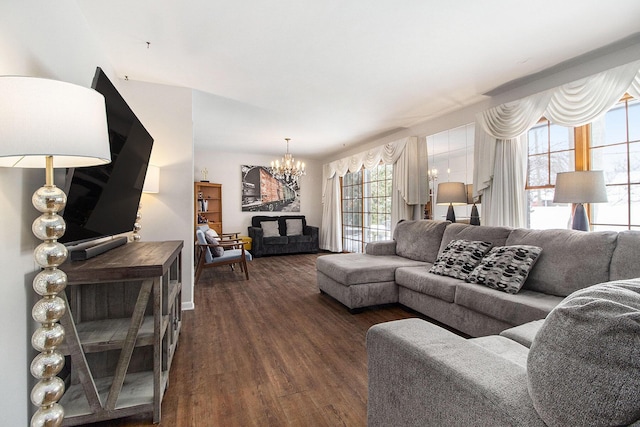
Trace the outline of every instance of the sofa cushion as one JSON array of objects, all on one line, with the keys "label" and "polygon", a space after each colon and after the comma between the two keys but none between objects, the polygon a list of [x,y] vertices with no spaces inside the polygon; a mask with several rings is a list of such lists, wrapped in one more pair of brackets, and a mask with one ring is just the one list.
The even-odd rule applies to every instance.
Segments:
[{"label": "sofa cushion", "polygon": [[559,296],[566,296],[576,290],[595,284],[609,281],[609,267],[616,244],[617,233],[612,231],[588,232],[569,230],[542,230],[514,229],[507,239],[506,245],[529,245],[541,247],[543,251],[525,283],[524,288],[536,291]]},{"label": "sofa cushion", "polygon": [[594,426],[617,425],[628,425],[640,420],[640,305],[640,279],[599,284],[573,293],[551,312],[534,339],[529,354],[527,366],[528,387],[535,409],[548,426],[570,426],[587,425]]},{"label": "sofa cushion", "polygon": [[429,272],[434,274],[451,277],[464,280],[482,260],[484,255],[491,249],[492,244],[488,242],[478,241],[470,241],[462,239],[460,240],[452,240],[438,256],[434,264],[430,269]]},{"label": "sofa cushion", "polygon": [[288,236],[288,242],[291,243],[305,243],[312,242],[314,238],[310,235],[294,235],[292,236]]},{"label": "sofa cushion", "polygon": [[534,338],[541,327],[545,319],[536,320],[504,330],[499,335],[510,339],[517,342],[526,347],[530,348]]},{"label": "sofa cushion", "polygon": [[454,223],[447,226],[444,232],[439,250],[441,253],[451,240],[465,239],[465,240],[490,242],[494,246],[503,246],[506,244],[506,240],[513,229],[508,227],[488,226],[473,226],[468,224]]},{"label": "sofa cushion", "polygon": [[278,226],[278,222],[276,221],[263,221],[259,224],[263,231],[263,237],[265,238],[276,237],[280,236],[279,228]]},{"label": "sofa cushion", "polygon": [[378,256],[354,253],[352,254],[333,254],[318,257],[316,264],[317,270],[339,283],[348,286],[356,284],[371,283],[394,281],[396,268],[407,266],[425,266],[425,263],[411,260],[397,256]]},{"label": "sofa cushion", "polygon": [[454,302],[467,308],[513,325],[518,325],[546,317],[553,308],[562,301],[562,297],[522,289],[518,294],[510,294],[475,284],[462,282],[456,288]]},{"label": "sofa cushion", "polygon": [[303,229],[302,220],[300,219],[286,219],[285,222],[286,235],[289,236],[298,236],[303,234]]},{"label": "sofa cushion", "polygon": [[396,270],[395,280],[398,285],[411,290],[437,298],[450,303],[454,302],[455,291],[458,284],[463,283],[460,280],[445,276],[441,276],[430,273],[427,267],[421,266],[419,267],[401,267]]},{"label": "sofa cushion", "polygon": [[541,252],[541,248],[535,246],[521,245],[515,245],[513,246],[504,246],[492,248],[488,254],[482,258],[480,262],[466,278],[466,281],[483,285],[498,290],[514,294],[518,292],[523,285],[531,269],[536,262]]},{"label": "sofa cushion", "polygon": [[622,280],[636,278],[640,277],[640,262],[638,262],[638,248],[640,248],[640,231],[627,230],[619,232],[617,239],[617,244],[612,256],[610,267],[610,275],[609,280]]},{"label": "sofa cushion", "polygon": [[413,260],[434,263],[437,257],[444,230],[450,222],[446,221],[418,220],[400,221],[396,226],[394,232],[394,239],[396,242],[396,255]]},{"label": "sofa cushion", "polygon": [[526,369],[528,352],[528,348],[516,342],[504,337],[495,335],[468,339],[469,342],[479,346],[495,354],[501,358],[506,359]]},{"label": "sofa cushion", "polygon": [[277,235],[278,236],[270,237],[264,237],[263,240],[264,245],[286,245],[289,243],[289,239],[287,236],[283,236]]}]

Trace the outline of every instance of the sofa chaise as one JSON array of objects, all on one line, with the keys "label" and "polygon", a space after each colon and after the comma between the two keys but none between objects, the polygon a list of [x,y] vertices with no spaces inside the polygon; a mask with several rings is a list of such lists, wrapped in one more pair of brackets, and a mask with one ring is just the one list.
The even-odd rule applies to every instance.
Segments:
[{"label": "sofa chaise", "polygon": [[[570,230],[543,230],[513,229],[506,227],[474,226],[444,221],[401,221],[395,228],[393,240],[369,243],[364,254],[330,254],[317,259],[317,284],[320,291],[336,299],[351,310],[391,303],[399,303],[468,335],[476,337],[498,334],[503,330],[544,318],[567,296],[577,290],[603,282],[640,277],[640,265],[637,261],[637,255],[640,251],[640,231],[611,232],[607,231],[588,233]],[[480,241],[487,242],[494,247],[532,246],[542,249],[521,290],[515,294],[504,292],[456,278],[435,274],[428,271],[453,240]]]}]

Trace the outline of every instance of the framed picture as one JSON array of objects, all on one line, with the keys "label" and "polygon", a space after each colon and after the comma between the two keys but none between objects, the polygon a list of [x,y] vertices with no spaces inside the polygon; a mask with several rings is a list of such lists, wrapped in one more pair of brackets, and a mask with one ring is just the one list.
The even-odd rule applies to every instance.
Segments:
[{"label": "framed picture", "polygon": [[284,180],[276,178],[270,171],[268,167],[260,166],[242,165],[242,211],[263,211],[286,212],[300,212],[299,186],[297,182],[287,182]]}]

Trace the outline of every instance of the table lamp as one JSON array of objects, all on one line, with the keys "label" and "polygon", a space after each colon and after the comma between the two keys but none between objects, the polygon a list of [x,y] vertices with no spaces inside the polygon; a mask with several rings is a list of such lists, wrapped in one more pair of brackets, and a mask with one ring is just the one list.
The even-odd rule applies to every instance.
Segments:
[{"label": "table lamp", "polygon": [[460,182],[443,182],[445,183],[438,183],[437,200],[436,204],[441,205],[449,204],[446,219],[454,223],[456,222],[453,205],[466,205],[467,201],[466,188],[464,183]]},{"label": "table lamp", "polygon": [[479,213],[477,207],[475,203],[481,203],[481,196],[477,196],[477,202],[476,202],[476,198],[473,197],[473,184],[466,184],[467,201],[467,205],[471,204],[472,206],[470,217],[470,225],[481,225]]},{"label": "table lamp", "polygon": [[64,417],[64,409],[58,402],[65,390],[64,381],[56,376],[64,366],[64,356],[56,349],[64,340],[64,328],[58,323],[66,311],[65,301],[57,295],[65,290],[67,281],[66,274],[57,268],[67,259],[67,248],[56,240],[64,235],[66,225],[62,217],[57,214],[66,204],[66,194],[54,185],[54,157],[56,167],[78,167],[110,163],[110,152],[104,96],[94,90],[59,81],[28,77],[7,76],[0,79],[0,167],[45,168],[45,185],[37,190],[32,197],[33,206],[43,214],[32,223],[32,231],[37,238],[44,241],[34,249],[34,259],[42,269],[33,279],[33,288],[42,298],[33,305],[32,318],[41,324],[32,335],[31,344],[39,353],[33,360],[30,367],[31,374],[38,380],[31,392],[31,402],[39,407],[31,419],[31,426],[60,426]]},{"label": "table lamp", "polygon": [[589,231],[589,221],[583,203],[599,203],[608,201],[603,172],[601,171],[576,171],[559,173],[556,176],[555,190],[553,203],[575,203],[576,207],[573,213],[572,229],[576,230]]}]

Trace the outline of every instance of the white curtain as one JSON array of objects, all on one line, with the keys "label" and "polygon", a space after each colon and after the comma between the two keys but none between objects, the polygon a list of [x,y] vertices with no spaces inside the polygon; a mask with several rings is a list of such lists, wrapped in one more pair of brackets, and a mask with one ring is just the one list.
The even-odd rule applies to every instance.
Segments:
[{"label": "white curtain", "polygon": [[[417,205],[426,203],[426,197],[428,193],[426,179],[419,179],[419,183],[411,182],[411,177],[426,175],[426,166],[422,167],[417,156],[420,152],[416,137],[406,137],[342,159],[331,162],[323,166],[323,211],[322,228],[320,232],[320,248],[336,252],[342,251],[342,233],[339,178],[350,172],[356,172],[362,168],[371,169],[378,166],[381,162],[385,164],[394,164],[392,204],[392,224],[396,223],[393,218],[406,219],[413,218],[414,206],[407,207],[401,205]],[[395,174],[398,160],[405,173],[401,176]],[[408,154],[403,154],[407,145],[409,149]],[[423,192],[425,196],[421,198]]]},{"label": "white curtain", "polygon": [[332,230],[342,230],[340,198],[340,180],[338,175],[334,175],[333,177],[326,181],[325,190],[323,194],[323,212],[319,239],[321,249],[328,250],[334,252],[342,252],[343,249],[341,233],[337,234]]},{"label": "white curtain", "polygon": [[[508,162],[515,162],[520,166],[524,161],[526,171],[526,138],[521,137],[543,116],[553,123],[565,126],[581,126],[594,120],[607,112],[628,90],[633,96],[640,95],[640,61],[636,61],[523,99],[498,106],[478,114],[475,137],[474,151],[474,195],[483,194],[483,223],[487,225],[508,225],[516,227],[525,227],[526,216],[520,214],[527,207],[524,199],[509,199],[513,196],[512,185],[521,185],[524,193],[524,182],[519,177],[522,172],[519,166],[514,167]],[[509,149],[500,143],[520,145],[520,149]],[[521,209],[515,209],[512,203],[522,203]],[[485,203],[489,192],[491,201]],[[516,159],[512,156],[522,156],[522,159]]]},{"label": "white curtain", "polygon": [[428,200],[428,189],[427,166],[426,162],[422,162],[421,159],[426,159],[426,143],[420,143],[416,137],[412,137],[408,141],[401,155],[394,164],[393,174],[391,224],[391,233],[400,219],[422,219],[424,206]]}]

